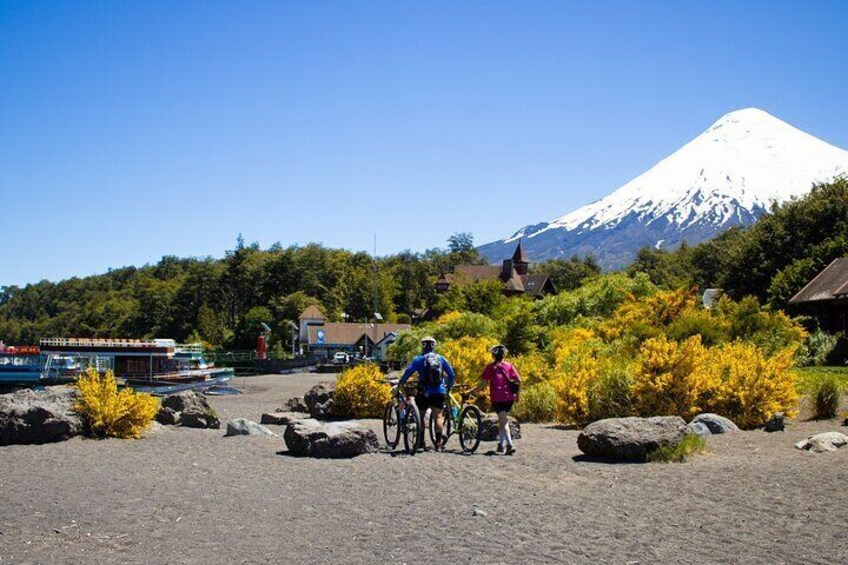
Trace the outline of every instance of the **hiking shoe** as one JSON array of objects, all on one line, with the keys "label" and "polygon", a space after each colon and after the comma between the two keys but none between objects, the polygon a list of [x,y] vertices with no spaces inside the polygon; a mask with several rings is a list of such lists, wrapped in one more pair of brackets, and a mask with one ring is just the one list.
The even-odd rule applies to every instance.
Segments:
[{"label": "hiking shoe", "polygon": [[508,445],[504,454],[510,456],[516,453],[516,449],[511,445]]},{"label": "hiking shoe", "polygon": [[504,448],[502,444],[498,444],[496,449],[496,453],[502,453],[504,452]]}]

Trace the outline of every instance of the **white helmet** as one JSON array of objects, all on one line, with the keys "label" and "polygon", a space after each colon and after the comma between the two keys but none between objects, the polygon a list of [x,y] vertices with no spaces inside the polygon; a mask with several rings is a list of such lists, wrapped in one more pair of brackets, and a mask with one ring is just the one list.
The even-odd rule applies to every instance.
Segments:
[{"label": "white helmet", "polygon": [[426,347],[428,346],[432,348],[436,347],[437,341],[434,337],[430,336],[425,336],[421,341],[422,346]]}]

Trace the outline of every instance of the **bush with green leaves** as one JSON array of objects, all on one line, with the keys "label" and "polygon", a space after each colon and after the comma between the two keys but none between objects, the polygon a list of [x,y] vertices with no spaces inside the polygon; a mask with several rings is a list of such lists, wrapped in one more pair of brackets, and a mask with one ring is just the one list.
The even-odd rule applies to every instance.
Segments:
[{"label": "bush with green leaves", "polygon": [[813,414],[816,419],[831,419],[836,417],[842,391],[842,386],[835,376],[827,375],[816,383],[812,392],[813,406]]}]

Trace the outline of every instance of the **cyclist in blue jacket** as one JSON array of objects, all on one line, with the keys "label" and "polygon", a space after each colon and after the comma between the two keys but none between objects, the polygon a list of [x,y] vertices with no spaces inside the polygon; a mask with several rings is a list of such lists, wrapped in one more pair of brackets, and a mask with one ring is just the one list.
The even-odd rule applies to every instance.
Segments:
[{"label": "cyclist in blue jacket", "polygon": [[422,339],[422,354],[415,357],[405,371],[399,381],[398,386],[404,385],[414,373],[418,373],[418,384],[415,400],[421,414],[422,420],[427,409],[431,409],[431,418],[435,418],[435,430],[437,439],[436,451],[442,451],[446,439],[443,434],[444,417],[442,412],[446,396],[454,384],[455,378],[455,373],[449,362],[441,355],[435,352],[436,340],[429,336]]}]

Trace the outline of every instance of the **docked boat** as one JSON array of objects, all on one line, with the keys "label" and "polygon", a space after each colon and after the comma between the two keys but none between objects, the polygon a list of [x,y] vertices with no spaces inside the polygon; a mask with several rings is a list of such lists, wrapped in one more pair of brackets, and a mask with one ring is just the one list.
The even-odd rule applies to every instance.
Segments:
[{"label": "docked boat", "polygon": [[224,384],[233,377],[233,369],[218,368],[204,360],[202,347],[198,344],[181,345],[170,339],[139,340],[90,338],[47,338],[41,340],[42,372],[46,374],[60,374],[67,369],[69,359],[76,363],[78,373],[90,367],[95,367],[100,372],[111,370],[120,381],[134,388],[182,385],[190,384],[192,388],[201,388],[206,385]]}]

